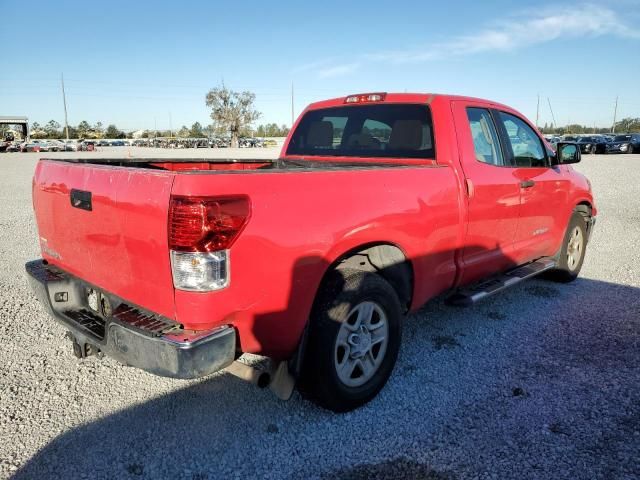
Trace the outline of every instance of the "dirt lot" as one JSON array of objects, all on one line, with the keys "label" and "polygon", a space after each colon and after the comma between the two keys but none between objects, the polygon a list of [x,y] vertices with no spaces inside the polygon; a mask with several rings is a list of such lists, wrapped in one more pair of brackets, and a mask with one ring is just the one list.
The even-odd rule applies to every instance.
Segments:
[{"label": "dirt lot", "polygon": [[[580,280],[565,286],[536,279],[469,309],[448,308],[438,298],[407,320],[400,357],[390,382],[373,402],[350,414],[334,415],[302,400],[297,393],[286,403],[223,372],[197,382],[158,378],[107,359],[76,360],[62,328],[48,317],[28,290],[23,264],[38,256],[37,235],[31,210],[31,177],[38,154],[0,154],[0,365],[0,476],[20,478],[182,478],[203,480],[217,478],[419,478],[442,479],[475,478],[567,478],[640,479],[640,155],[585,156],[577,168],[591,178],[600,213]],[[200,156],[210,155],[275,157],[277,149],[155,151],[148,149],[111,148],[90,155]]]}]

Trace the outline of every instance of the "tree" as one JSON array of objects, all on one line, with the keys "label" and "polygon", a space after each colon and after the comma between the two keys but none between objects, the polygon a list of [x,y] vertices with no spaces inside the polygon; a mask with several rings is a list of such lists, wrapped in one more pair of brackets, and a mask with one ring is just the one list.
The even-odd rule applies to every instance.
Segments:
[{"label": "tree", "polygon": [[105,131],[105,137],[110,139],[114,139],[125,138],[125,133],[120,130],[114,124],[110,124]]},{"label": "tree", "polygon": [[31,124],[30,135],[33,138],[45,138],[47,134],[37,121]]},{"label": "tree", "polygon": [[57,138],[61,136],[60,131],[60,124],[54,120],[51,120],[45,125],[44,130],[47,134],[47,138]]},{"label": "tree", "polygon": [[78,135],[82,138],[84,138],[92,134],[92,130],[90,124],[86,121],[82,121],[78,124],[77,129]]},{"label": "tree", "polygon": [[287,135],[290,129],[284,124],[279,127],[276,123],[271,123],[264,125],[259,125],[255,132],[256,136],[261,137],[283,137]]},{"label": "tree", "polygon": [[196,122],[192,124],[190,131],[189,136],[193,138],[201,138],[205,136],[202,126],[199,122]]},{"label": "tree", "polygon": [[102,122],[97,122],[92,129],[96,137],[97,138],[101,138],[103,135],[103,126]]},{"label": "tree", "polygon": [[178,132],[177,131],[177,136],[180,137],[185,138],[189,137],[190,133],[190,131],[186,126],[182,126]]},{"label": "tree", "polygon": [[240,93],[230,90],[224,86],[212,89],[206,94],[206,106],[212,108],[211,118],[231,133],[231,147],[237,147],[239,133],[242,128],[250,125],[262,115],[254,108],[255,94],[245,91]]},{"label": "tree", "polygon": [[640,132],[640,118],[625,118],[615,123],[615,132],[626,133],[631,133]]}]

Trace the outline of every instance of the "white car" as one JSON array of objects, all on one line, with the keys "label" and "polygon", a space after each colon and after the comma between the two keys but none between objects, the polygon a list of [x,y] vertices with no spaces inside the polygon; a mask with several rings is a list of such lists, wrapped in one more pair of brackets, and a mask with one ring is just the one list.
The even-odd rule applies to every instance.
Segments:
[{"label": "white car", "polygon": [[64,143],[64,151],[76,151],[80,150],[80,144],[78,140],[65,140]]}]

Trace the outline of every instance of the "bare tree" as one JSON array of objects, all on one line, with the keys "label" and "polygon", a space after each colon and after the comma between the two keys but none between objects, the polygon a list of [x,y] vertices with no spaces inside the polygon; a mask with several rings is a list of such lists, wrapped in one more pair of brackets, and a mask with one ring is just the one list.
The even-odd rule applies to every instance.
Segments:
[{"label": "bare tree", "polygon": [[222,126],[231,133],[231,147],[237,147],[239,133],[243,128],[248,126],[260,117],[262,114],[254,109],[255,94],[247,91],[241,93],[230,90],[224,86],[212,89],[206,94],[206,105],[212,109],[211,116],[215,123]]}]

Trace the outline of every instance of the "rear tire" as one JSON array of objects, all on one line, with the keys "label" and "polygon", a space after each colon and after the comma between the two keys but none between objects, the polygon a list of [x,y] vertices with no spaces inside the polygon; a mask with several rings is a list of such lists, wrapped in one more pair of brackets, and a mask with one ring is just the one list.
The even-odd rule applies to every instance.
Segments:
[{"label": "rear tire", "polygon": [[387,281],[377,274],[347,269],[333,271],[325,282],[316,300],[310,321],[309,341],[299,384],[302,394],[319,405],[335,412],[344,412],[352,410],[370,401],[383,387],[391,374],[397,358],[401,340],[402,308],[396,292]]},{"label": "rear tire", "polygon": [[568,227],[564,237],[562,245],[557,261],[557,268],[549,272],[547,278],[558,282],[567,283],[575,280],[578,276],[584,260],[587,243],[587,227],[584,216],[575,210],[570,219]]}]

